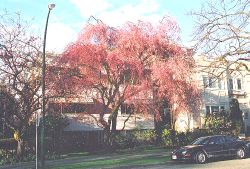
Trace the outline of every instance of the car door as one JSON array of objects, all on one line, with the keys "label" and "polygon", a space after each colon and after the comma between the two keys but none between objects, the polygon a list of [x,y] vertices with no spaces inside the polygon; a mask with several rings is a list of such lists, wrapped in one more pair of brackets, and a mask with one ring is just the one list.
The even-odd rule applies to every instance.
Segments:
[{"label": "car door", "polygon": [[238,143],[236,138],[234,137],[229,136],[225,136],[225,146],[228,150],[228,155],[233,156],[231,155],[236,155],[236,152],[238,147]]},{"label": "car door", "polygon": [[224,138],[221,136],[213,136],[215,137],[211,137],[205,149],[209,157],[216,157],[223,156],[227,153],[225,149],[224,142],[225,144]]}]

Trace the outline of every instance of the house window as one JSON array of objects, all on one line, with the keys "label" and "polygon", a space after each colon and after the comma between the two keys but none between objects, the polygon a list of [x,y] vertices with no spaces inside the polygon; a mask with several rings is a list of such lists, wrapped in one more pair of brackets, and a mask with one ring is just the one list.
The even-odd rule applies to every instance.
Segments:
[{"label": "house window", "polygon": [[244,115],[244,119],[248,119],[248,112],[245,112]]},{"label": "house window", "polygon": [[215,88],[216,87],[215,80],[213,78],[209,77],[208,80],[208,87],[211,88]]},{"label": "house window", "polygon": [[129,84],[133,85],[140,84],[138,73],[131,71],[133,70],[128,69],[127,70],[123,70],[125,71],[122,73],[121,81],[124,83],[122,84]]},{"label": "house window", "polygon": [[219,106],[215,105],[217,106],[206,106],[206,115],[209,115],[213,113],[218,113],[225,110],[225,107],[223,106]]},{"label": "house window", "polygon": [[86,111],[86,110],[88,106],[87,104],[79,103],[70,103],[69,105],[65,106],[64,111],[66,113],[80,113]]},{"label": "house window", "polygon": [[208,83],[208,77],[205,77],[204,75],[203,80],[203,84],[205,88],[209,86]]},{"label": "house window", "polygon": [[237,79],[237,89],[240,90],[242,89],[242,84],[241,79]]},{"label": "house window", "polygon": [[218,79],[218,87],[219,89],[223,89],[222,82],[222,80],[220,79]]},{"label": "house window", "polygon": [[233,89],[234,88],[233,85],[233,79],[229,79],[229,89]]},{"label": "house window", "polygon": [[219,106],[211,106],[211,112],[214,113],[218,113],[219,111]]},{"label": "house window", "polygon": [[211,88],[217,88],[221,89],[222,88],[221,81],[221,80],[214,77],[209,77],[203,76],[203,84],[206,89],[206,87]]},{"label": "house window", "polygon": [[49,110],[49,112],[54,113],[81,113],[87,111],[87,109],[88,109],[94,104],[88,103],[66,103],[68,104],[64,103],[50,103],[48,108]]},{"label": "house window", "polygon": [[206,115],[209,115],[211,113],[210,110],[210,106],[206,106]]},{"label": "house window", "polygon": [[225,110],[224,106],[220,106],[220,111]]},{"label": "house window", "polygon": [[126,104],[122,104],[121,107],[121,114],[134,114],[134,105],[132,104],[130,105]]}]

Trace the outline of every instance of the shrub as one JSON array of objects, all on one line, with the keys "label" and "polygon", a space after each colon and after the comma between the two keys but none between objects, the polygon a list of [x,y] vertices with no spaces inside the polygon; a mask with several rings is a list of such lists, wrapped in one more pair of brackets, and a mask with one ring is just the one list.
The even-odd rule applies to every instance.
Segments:
[{"label": "shrub", "polygon": [[162,134],[162,140],[164,145],[167,146],[175,146],[176,144],[176,136],[177,132],[175,130],[169,129],[163,129]]},{"label": "shrub", "polygon": [[186,134],[186,138],[187,144],[189,144],[195,140],[200,137],[209,136],[207,135],[212,135],[212,134],[209,130],[205,129],[196,129],[191,132],[187,132]]},{"label": "shrub", "polygon": [[15,155],[14,154],[7,150],[1,149],[0,150],[0,166],[3,165],[7,164],[11,164],[17,161],[16,160]]},{"label": "shrub", "polygon": [[156,138],[156,132],[153,130],[135,130],[134,133],[135,139],[137,140],[137,144],[138,142],[141,146],[142,144],[144,145],[153,144],[155,142]]},{"label": "shrub", "polygon": [[156,139],[156,134],[154,130],[145,130],[135,129],[135,130],[123,132],[116,133],[114,137],[114,141],[113,141],[115,148],[134,148],[135,146],[139,146],[150,145],[154,144]]},{"label": "shrub", "polygon": [[[9,164],[17,162],[18,161],[15,151],[16,153],[17,141],[13,138],[9,138],[7,139],[1,139],[0,142],[0,164]],[[31,161],[35,159],[34,150],[32,150],[32,147],[27,146],[27,141],[25,141],[24,144],[25,151],[24,156],[22,160],[23,161]]]},{"label": "shrub", "polygon": [[15,149],[17,145],[17,141],[13,138],[10,138],[6,139],[0,139],[0,149],[11,150]]},{"label": "shrub", "polygon": [[224,134],[238,136],[242,130],[243,123],[242,120],[239,120],[231,119],[230,116],[227,115],[230,113],[215,113],[206,117],[206,121],[205,126],[209,132],[209,133],[214,134]]},{"label": "shrub", "polygon": [[235,121],[234,126],[233,124],[233,129],[232,129],[230,134],[235,136],[239,136],[240,133],[243,127],[242,128],[243,124],[241,121]]},{"label": "shrub", "polygon": [[114,139],[113,143],[116,149],[117,148],[121,149],[128,148],[132,148],[136,146],[137,142],[135,135],[132,133],[121,133],[121,132],[117,134],[112,138]]},{"label": "shrub", "polygon": [[186,133],[182,132],[178,133],[177,134],[177,138],[176,136],[177,140],[176,139],[178,146],[182,146],[187,144],[188,142],[186,138]]},{"label": "shrub", "polygon": [[162,135],[163,145],[171,147],[178,146],[183,146],[189,144],[196,139],[203,136],[211,135],[212,134],[207,131],[209,130],[197,129],[191,132],[190,131],[184,132],[178,132],[174,130],[168,129],[164,129],[162,133]]}]

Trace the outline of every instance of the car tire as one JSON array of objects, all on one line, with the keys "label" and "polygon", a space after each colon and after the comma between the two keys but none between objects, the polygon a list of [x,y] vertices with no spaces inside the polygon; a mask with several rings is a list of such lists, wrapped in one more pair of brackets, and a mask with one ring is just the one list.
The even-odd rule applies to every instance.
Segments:
[{"label": "car tire", "polygon": [[207,159],[207,156],[206,155],[203,151],[199,151],[195,154],[194,159],[197,164],[202,164],[206,163]]},{"label": "car tire", "polygon": [[238,159],[244,159],[246,156],[246,152],[244,148],[240,148],[236,151],[236,155]]}]

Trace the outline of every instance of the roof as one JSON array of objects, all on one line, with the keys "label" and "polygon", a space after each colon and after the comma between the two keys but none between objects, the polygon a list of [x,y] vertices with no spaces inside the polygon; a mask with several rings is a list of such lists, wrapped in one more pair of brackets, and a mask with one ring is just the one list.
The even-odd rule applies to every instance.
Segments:
[{"label": "roof", "polygon": [[68,116],[68,120],[69,124],[67,127],[65,127],[64,131],[94,131],[103,130],[103,128],[102,128],[95,123],[92,123],[84,122],[81,120],[79,120],[75,118],[69,118]]}]

